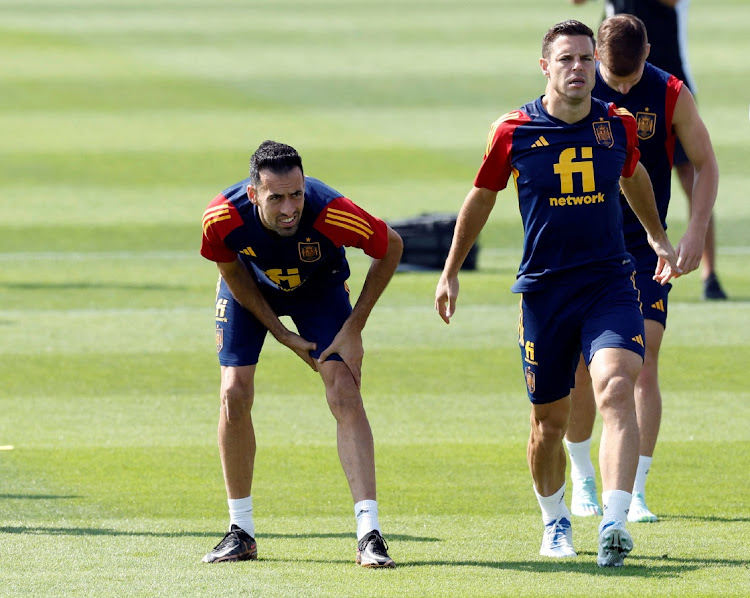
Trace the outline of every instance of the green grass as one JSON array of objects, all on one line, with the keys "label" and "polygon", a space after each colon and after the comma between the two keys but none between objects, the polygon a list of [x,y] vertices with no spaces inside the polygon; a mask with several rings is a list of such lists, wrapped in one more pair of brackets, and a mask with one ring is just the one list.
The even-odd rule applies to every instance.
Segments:
[{"label": "green grass", "polygon": [[[540,0],[532,7],[505,0],[314,0],[304,1],[0,0],[0,175],[0,447],[0,492],[0,596],[213,596],[231,593],[264,596],[532,596],[563,595],[744,596],[750,586],[749,551],[750,390],[747,383],[750,321],[748,162],[747,64],[729,58],[750,54],[746,28],[750,10],[743,0],[691,3],[690,50],[701,112],[709,127],[722,170],[717,215],[720,276],[732,300],[719,304],[701,302],[698,274],[677,281],[670,297],[670,319],[660,362],[665,415],[649,484],[649,505],[661,516],[657,524],[630,526],[637,546],[622,570],[600,570],[595,563],[596,521],[575,520],[576,559],[553,563],[538,556],[541,524],[525,459],[529,410],[515,342],[518,298],[509,292],[520,254],[520,220],[513,191],[504,191],[481,237],[480,270],[462,274],[459,309],[450,327],[444,326],[432,308],[437,272],[397,274],[365,329],[364,395],[375,437],[381,522],[399,567],[389,572],[355,568],[353,507],[335,450],[335,430],[318,378],[291,353],[269,340],[260,361],[254,415],[259,444],[254,494],[260,561],[214,568],[199,562],[228,524],[216,439],[218,369],[213,349],[214,267],[198,255],[201,211],[218,191],[244,176],[250,151],[268,136],[294,144],[302,153],[306,168],[386,220],[432,211],[457,211],[478,167],[489,122],[543,92],[537,64],[541,38],[548,25],[571,16],[598,25],[600,3],[573,7],[564,0]],[[685,228],[687,207],[677,192],[669,220],[673,241]],[[355,295],[369,262],[350,251]]]}]

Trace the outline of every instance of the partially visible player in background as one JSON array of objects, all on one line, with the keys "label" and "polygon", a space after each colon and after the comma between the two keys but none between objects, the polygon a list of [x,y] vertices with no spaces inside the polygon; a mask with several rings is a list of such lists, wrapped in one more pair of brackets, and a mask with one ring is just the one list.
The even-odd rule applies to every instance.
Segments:
[{"label": "partially visible player in background", "polygon": [[[691,73],[687,56],[687,13],[690,0],[604,0],[605,18],[618,14],[630,14],[641,19],[645,25],[651,45],[649,63],[675,76],[686,84],[694,95],[697,89]],[[708,226],[702,262],[703,298],[707,300],[726,300],[727,296],[720,283],[716,271],[716,243],[714,219],[712,215]],[[674,148],[674,166],[691,212],[693,208],[694,176],[694,166],[688,159],[679,141]],[[570,0],[575,4],[582,4],[587,0]]]},{"label": "partially visible player in background", "polygon": [[482,164],[460,210],[450,251],[436,289],[435,307],[441,318],[448,324],[456,310],[459,270],[495,205],[497,195],[513,175],[524,229],[523,257],[512,292],[521,293],[518,341],[528,398],[531,403],[527,458],[544,527],[540,555],[556,558],[575,557],[570,514],[564,500],[566,459],[563,440],[570,416],[570,392],[578,359],[583,352],[594,380],[595,398],[605,426],[600,456],[606,508],[599,527],[597,565],[618,568],[634,546],[625,524],[637,465],[638,428],[634,404],[634,386],[643,362],[643,318],[634,281],[634,263],[625,248],[619,197],[621,185],[646,230],[654,251],[661,257],[652,274],[662,285],[679,272],[676,255],[660,222],[649,177],[639,159],[635,120],[628,112],[591,96],[595,81],[594,36],[589,26],[571,19],[551,27],[544,36],[539,66],[547,81],[543,96],[499,118],[491,127]]},{"label": "partially visible player in background", "polygon": [[[336,421],[338,454],[354,500],[357,525],[356,563],[366,567],[393,567],[378,521],[373,437],[360,392],[363,354],[362,332],[370,313],[397,268],[403,248],[401,238],[389,226],[319,180],[304,176],[301,159],[294,147],[265,140],[250,158],[250,176],[226,189],[211,202],[204,214],[201,255],[216,263],[220,273],[216,304],[216,342],[221,371],[221,398],[218,438],[230,514],[230,529],[216,547],[204,557],[204,563],[257,559],[251,490],[256,449],[252,415],[256,365],[268,331],[322,376],[327,403]],[[353,310],[346,281],[350,273],[343,246],[360,247],[373,261]],[[280,314],[292,317],[299,334],[290,331],[279,319]]]},{"label": "partially visible player in background", "polygon": [[[636,17],[622,14],[605,19],[597,33],[597,73],[593,96],[629,110],[636,118],[641,159],[651,179],[661,220],[665,228],[671,188],[671,158],[676,139],[680,140],[693,167],[694,174],[691,216],[685,233],[677,245],[678,265],[685,274],[698,268],[718,187],[719,171],[709,134],[699,114],[691,93],[680,79],[646,62],[650,50],[645,25]],[[635,398],[640,438],[640,457],[628,518],[632,522],[656,521],[657,517],[646,507],[645,496],[646,478],[650,468],[661,422],[662,404],[658,380],[658,358],[667,320],[669,285],[660,285],[651,277],[658,258],[649,245],[645,232],[625,199],[621,197],[626,248],[636,261],[636,280],[645,321],[645,361],[636,383]],[[594,471],[590,456],[590,446],[595,414],[593,390],[585,364],[581,360],[576,376],[576,385],[572,392],[572,412],[565,443],[571,458],[573,489],[571,511],[575,516],[601,515],[597,499]]]}]

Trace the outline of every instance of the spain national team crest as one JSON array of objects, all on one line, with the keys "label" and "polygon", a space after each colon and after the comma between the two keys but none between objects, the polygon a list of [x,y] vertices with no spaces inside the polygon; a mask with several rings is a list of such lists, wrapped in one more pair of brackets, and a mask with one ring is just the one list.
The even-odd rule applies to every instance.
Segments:
[{"label": "spain national team crest", "polygon": [[524,373],[527,387],[529,392],[532,393],[535,391],[535,373],[532,371],[530,366],[527,366]]},{"label": "spain national team crest", "polygon": [[299,242],[298,244],[299,256],[302,261],[307,262],[315,262],[321,258],[321,250],[319,242],[311,242],[308,238],[307,242]]},{"label": "spain national team crest", "polygon": [[221,328],[217,326],[216,331],[216,341],[217,353],[221,352],[223,345],[224,340],[223,337],[224,330]]},{"label": "spain national team crest", "polygon": [[649,139],[654,135],[656,126],[656,114],[648,112],[636,112],[637,132],[637,136],[642,140]]},{"label": "spain national team crest", "polygon": [[601,121],[593,123],[593,126],[597,142],[600,145],[610,148],[614,145],[614,141],[609,121]]}]

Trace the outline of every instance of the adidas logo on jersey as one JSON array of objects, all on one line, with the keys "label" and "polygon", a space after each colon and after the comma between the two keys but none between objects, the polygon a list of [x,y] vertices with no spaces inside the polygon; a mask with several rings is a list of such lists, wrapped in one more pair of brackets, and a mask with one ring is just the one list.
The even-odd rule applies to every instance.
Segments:
[{"label": "adidas logo on jersey", "polygon": [[637,343],[641,346],[645,348],[643,337],[642,335],[638,335],[634,337],[633,336],[631,340]]},{"label": "adidas logo on jersey", "polygon": [[244,249],[241,250],[240,253],[251,256],[256,257],[257,257],[256,254],[251,247],[250,248],[249,246]]},{"label": "adidas logo on jersey", "polygon": [[534,148],[538,147],[549,146],[549,144],[547,141],[544,137],[545,136],[540,136],[537,141],[532,144],[531,147]]},{"label": "adidas logo on jersey", "polygon": [[665,308],[663,300],[658,300],[658,301],[652,304],[651,307],[659,311],[664,312],[666,311]]}]

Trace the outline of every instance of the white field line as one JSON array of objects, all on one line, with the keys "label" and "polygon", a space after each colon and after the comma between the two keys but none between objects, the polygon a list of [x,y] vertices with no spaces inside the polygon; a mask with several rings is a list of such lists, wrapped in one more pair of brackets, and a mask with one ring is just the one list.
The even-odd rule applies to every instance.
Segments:
[{"label": "white field line", "polygon": [[158,260],[198,258],[203,259],[197,249],[193,251],[163,251],[159,252],[153,251],[140,252],[132,251],[97,252],[0,252],[0,261],[32,260],[41,261],[84,261],[107,260],[128,260],[132,259],[145,260]]},{"label": "white field line", "polygon": [[[0,309],[0,317],[26,317],[32,312],[40,316],[88,316],[97,314],[111,316],[142,314],[146,315],[181,314],[206,314],[213,315],[214,306],[210,304],[206,307],[180,307],[154,308],[150,307],[136,308],[103,308],[65,309],[42,309],[38,308],[20,309]],[[435,310],[433,305],[389,305],[383,304],[377,306],[373,313],[380,312],[390,312],[433,313]],[[518,305],[479,304],[461,306],[461,312],[494,312],[504,309],[518,310]]]},{"label": "white field line", "polygon": [[[47,261],[79,261],[144,259],[149,260],[178,259],[202,259],[197,249],[193,251],[147,251],[143,252],[133,251],[98,252],[0,252],[0,261],[30,260]],[[520,256],[520,247],[518,248],[481,248],[481,252],[490,256]],[[750,246],[720,246],[716,249],[719,254],[732,255],[750,255]]]},{"label": "white field line", "polygon": [[[520,256],[521,252],[521,247],[517,248],[480,248],[480,253],[484,253],[491,256],[512,256],[516,255]],[[716,249],[718,254],[731,255],[746,255],[750,254],[750,246],[720,246]]]}]

